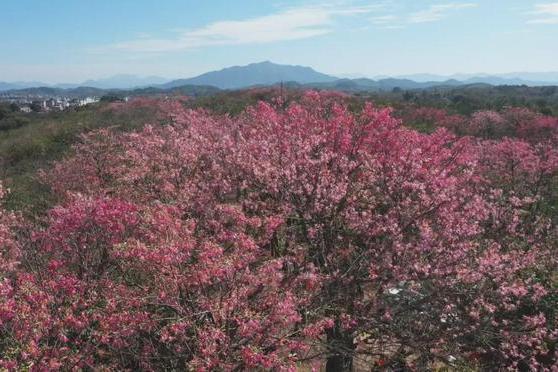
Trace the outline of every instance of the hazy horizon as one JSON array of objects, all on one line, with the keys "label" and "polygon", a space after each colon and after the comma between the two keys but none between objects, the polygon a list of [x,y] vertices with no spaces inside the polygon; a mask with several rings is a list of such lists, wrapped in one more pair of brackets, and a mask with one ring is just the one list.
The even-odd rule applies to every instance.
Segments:
[{"label": "hazy horizon", "polygon": [[369,77],[426,74],[450,76],[456,74],[494,74],[524,72],[558,72],[558,48],[551,47],[558,32],[558,2],[509,0],[420,1],[395,0],[373,1],[346,0],[332,1],[274,1],[266,2],[247,0],[231,3],[221,0],[203,4],[192,1],[169,0],[162,3],[149,0],[116,2],[104,0],[89,3],[60,0],[55,6],[36,0],[4,3],[0,19],[0,46],[3,50],[0,65],[0,81],[40,81],[46,83],[72,83],[124,74],[161,77],[167,79],[192,77],[208,71],[267,60],[282,64],[310,66],[318,71],[336,76],[357,75]]},{"label": "hazy horizon", "polygon": [[[515,78],[521,78],[521,75],[527,75],[531,74],[536,75],[551,74],[556,77],[552,79],[541,79],[541,81],[547,80],[550,81],[558,80],[558,69],[545,71],[506,71],[491,73],[481,71],[477,72],[457,72],[449,74],[437,74],[426,71],[405,74],[379,75],[368,75],[356,72],[340,73],[330,73],[318,70],[311,66],[293,64],[293,65],[313,68],[318,72],[324,73],[341,79],[346,78],[353,79],[364,78],[373,79],[396,78],[412,79],[418,82],[437,81],[442,81],[452,79],[466,79],[472,77],[480,77],[487,76]],[[83,83],[90,81],[99,81],[122,77],[123,78],[127,77],[141,79],[160,79],[165,82],[181,79],[187,79],[195,77],[208,72],[218,71],[223,69],[246,65],[227,65],[213,70],[203,71],[195,75],[181,76],[166,76],[154,74],[146,75],[130,73],[115,73],[108,75],[103,75],[72,81],[49,81],[45,79],[15,80],[0,80],[9,83],[34,83],[32,82],[45,83],[51,85],[73,85]],[[247,65],[260,63],[265,61],[256,61],[245,64]],[[283,65],[291,65],[289,64],[280,64]],[[536,78],[531,80],[537,80]]]}]

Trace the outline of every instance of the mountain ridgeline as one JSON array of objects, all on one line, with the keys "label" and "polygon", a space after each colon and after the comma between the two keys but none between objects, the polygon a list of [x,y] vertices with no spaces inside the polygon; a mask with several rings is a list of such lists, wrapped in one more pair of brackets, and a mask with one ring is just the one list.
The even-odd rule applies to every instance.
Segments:
[{"label": "mountain ridgeline", "polygon": [[[420,74],[397,78],[387,77],[373,80],[368,78],[342,79],[316,71],[310,67],[290,65],[282,65],[266,61],[242,66],[235,66],[205,73],[195,77],[170,81],[154,76],[144,78],[131,75],[117,75],[109,78],[86,81],[80,84],[62,84],[50,85],[37,82],[18,82],[12,83],[0,82],[0,92],[20,94],[43,95],[47,96],[56,95],[74,96],[114,94],[127,95],[177,93],[191,94],[196,96],[211,94],[221,90],[231,90],[262,86],[267,86],[283,83],[289,87],[328,89],[355,92],[368,91],[373,92],[390,91],[394,89],[415,90],[434,88],[452,88],[466,86],[501,86],[505,85],[522,86],[558,86],[558,73],[527,73],[492,75],[456,75],[448,77]],[[527,80],[522,77],[540,79],[542,80]]]},{"label": "mountain ridgeline", "polygon": [[206,85],[213,86],[223,89],[239,89],[259,85],[271,85],[283,81],[295,82],[300,84],[323,83],[332,83],[339,79],[335,77],[318,72],[309,67],[274,64],[268,61],[251,64],[244,66],[235,66],[216,71],[206,73],[193,78],[176,80],[163,84],[163,88],[171,88],[183,85]]}]

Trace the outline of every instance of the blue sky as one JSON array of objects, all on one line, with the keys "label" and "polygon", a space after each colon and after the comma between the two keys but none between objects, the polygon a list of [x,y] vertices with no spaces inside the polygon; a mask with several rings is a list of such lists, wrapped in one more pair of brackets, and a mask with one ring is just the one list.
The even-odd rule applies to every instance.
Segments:
[{"label": "blue sky", "polygon": [[214,69],[266,60],[279,63],[308,65],[320,71],[333,74],[396,75],[428,72],[437,74],[527,71],[558,71],[558,1],[504,0],[380,0],[376,1],[342,0],[305,1],[219,0],[4,0],[0,10],[0,81],[17,81],[72,82],[124,73],[161,76],[169,78],[188,77]]}]

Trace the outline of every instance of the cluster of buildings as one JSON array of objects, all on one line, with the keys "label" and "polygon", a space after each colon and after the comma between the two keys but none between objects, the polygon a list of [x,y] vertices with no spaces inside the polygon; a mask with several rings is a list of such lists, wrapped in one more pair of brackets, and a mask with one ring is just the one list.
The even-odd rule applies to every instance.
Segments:
[{"label": "cluster of buildings", "polygon": [[6,102],[17,105],[22,112],[43,112],[62,111],[74,107],[79,107],[94,103],[99,102],[100,98],[96,97],[72,98],[68,97],[46,97],[22,95],[0,95],[0,101]]}]

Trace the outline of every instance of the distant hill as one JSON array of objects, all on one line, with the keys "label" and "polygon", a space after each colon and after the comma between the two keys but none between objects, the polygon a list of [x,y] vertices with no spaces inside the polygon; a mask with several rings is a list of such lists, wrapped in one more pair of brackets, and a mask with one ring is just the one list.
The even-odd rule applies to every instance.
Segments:
[{"label": "distant hill", "polygon": [[40,82],[4,82],[0,81],[0,91],[5,91],[17,89],[22,89],[26,88],[42,86],[48,85]]},{"label": "distant hill", "polygon": [[[398,77],[390,77],[384,76],[376,79],[360,78],[345,78],[341,79],[318,72],[309,67],[282,65],[267,61],[243,66],[236,66],[206,73],[193,78],[175,80],[161,85],[162,88],[169,88],[184,85],[206,85],[213,86],[223,89],[240,89],[255,86],[265,86],[272,85],[282,82],[294,85],[326,89],[336,89],[348,91],[384,91],[398,88],[407,90],[424,89],[435,87],[449,87],[476,84],[503,85],[522,85],[535,86],[558,85],[558,73],[549,72],[545,73],[514,73],[495,75],[480,74],[476,75],[458,74],[450,76],[445,76],[430,74],[420,74]],[[542,80],[528,80],[535,78]]]},{"label": "distant hill", "polygon": [[192,78],[175,80],[160,86],[163,88],[170,88],[183,85],[207,85],[217,87],[221,89],[235,89],[244,88],[257,85],[272,85],[282,81],[286,82],[290,81],[302,84],[309,83],[316,83],[331,82],[339,80],[335,77],[318,72],[309,67],[277,64],[267,61],[263,62],[255,63],[244,66],[235,66],[216,71],[209,72]]},{"label": "distant hill", "polygon": [[447,88],[477,85],[508,86],[543,86],[558,85],[558,72],[550,72],[512,73],[491,75],[485,74],[456,74],[448,76],[429,74],[418,74],[396,77],[381,76],[374,79],[360,77],[356,78],[339,78],[316,71],[309,67],[277,64],[266,61],[242,66],[234,66],[217,71],[213,71],[191,78],[174,80],[167,82],[162,78],[154,76],[142,77],[126,74],[116,75],[105,79],[89,80],[81,84],[64,84],[50,85],[37,82],[18,82],[10,83],[0,82],[0,92],[45,96],[68,96],[72,97],[93,96],[100,96],[108,94],[118,95],[161,94],[178,92],[195,96],[212,94],[223,89],[230,90],[261,86],[270,86],[283,82],[286,86],[295,87],[337,90],[349,92],[359,92],[368,91],[372,92],[389,91],[396,89],[409,90],[418,90],[434,88]]},{"label": "distant hill", "polygon": [[95,80],[88,80],[79,85],[104,89],[129,89],[156,86],[165,83],[167,79],[155,76],[143,77],[127,74],[120,74],[107,78]]},{"label": "distant hill", "polygon": [[394,89],[411,90],[418,90],[444,86],[452,86],[467,85],[467,84],[454,80],[450,80],[439,82],[418,82],[407,79],[387,78],[376,80],[365,78],[360,78],[356,79],[340,79],[332,82],[322,83],[314,83],[304,84],[305,87],[324,89],[337,89],[337,90],[358,92],[363,91],[390,91]]},{"label": "distant hill", "polygon": [[491,74],[480,73],[478,74],[455,74],[447,76],[431,74],[415,74],[399,76],[396,78],[412,80],[418,82],[444,82],[450,80],[454,80],[464,84],[481,83],[495,85],[516,85],[539,86],[547,86],[558,85],[558,72],[517,72],[515,73]]},{"label": "distant hill", "polygon": [[81,87],[88,87],[100,89],[130,89],[141,88],[160,85],[169,80],[158,76],[140,77],[135,75],[125,74],[121,74],[105,78],[94,80],[90,80],[80,83],[71,83],[49,84],[41,82],[0,82],[0,91],[5,91],[32,88],[48,88],[71,89],[75,89]]},{"label": "distant hill", "polygon": [[100,96],[110,95],[119,97],[132,96],[171,94],[179,94],[193,96],[204,96],[213,94],[221,90],[213,86],[190,85],[185,85],[166,89],[160,88],[150,87],[131,89],[103,89],[92,87],[60,88],[50,87],[36,87],[10,90],[2,93],[20,95],[24,95],[40,97],[62,97],[79,98],[91,96],[102,97]]},{"label": "distant hill", "polygon": [[24,95],[40,97],[49,97],[64,96],[72,98],[76,98],[90,96],[99,96],[104,95],[105,91],[97,88],[89,87],[67,88],[59,88],[47,86],[43,86],[39,87],[32,87],[19,89],[15,89],[9,90],[3,93],[18,95]]}]

